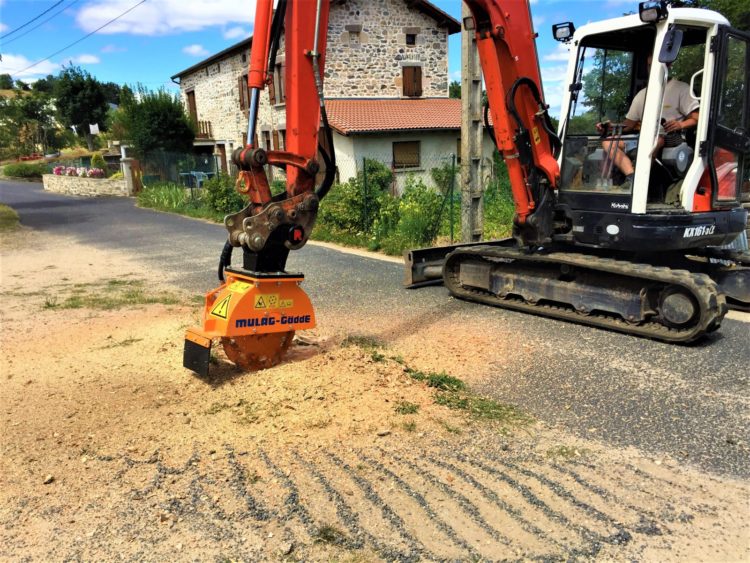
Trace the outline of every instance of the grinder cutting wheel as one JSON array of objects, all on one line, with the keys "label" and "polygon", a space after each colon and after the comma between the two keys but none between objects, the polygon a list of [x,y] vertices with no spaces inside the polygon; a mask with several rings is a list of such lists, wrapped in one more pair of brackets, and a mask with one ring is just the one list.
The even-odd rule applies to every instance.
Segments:
[{"label": "grinder cutting wheel", "polygon": [[[315,327],[314,313],[309,299],[300,286],[304,275],[284,271],[289,251],[301,248],[307,241],[315,222],[319,202],[332,186],[335,170],[335,156],[318,143],[320,123],[329,148],[334,145],[323,102],[321,78],[328,22],[329,0],[290,3],[280,0],[274,13],[272,0],[258,0],[248,79],[250,100],[247,145],[234,151],[232,158],[239,170],[236,190],[250,201],[243,209],[224,218],[228,239],[220,258],[219,275],[222,285],[206,294],[202,326],[187,329],[183,365],[203,376],[208,375],[211,345],[214,340],[220,340],[229,359],[243,369],[254,370],[268,368],[281,362],[297,331]],[[286,151],[267,151],[257,146],[256,130],[260,92],[271,79],[282,29],[287,29],[285,43]],[[285,169],[287,185],[284,193],[272,196],[265,168],[268,164]],[[231,267],[232,250],[239,246],[243,253],[243,268]],[[326,168],[320,186],[315,185],[320,166],[316,158],[319,152]]]}]

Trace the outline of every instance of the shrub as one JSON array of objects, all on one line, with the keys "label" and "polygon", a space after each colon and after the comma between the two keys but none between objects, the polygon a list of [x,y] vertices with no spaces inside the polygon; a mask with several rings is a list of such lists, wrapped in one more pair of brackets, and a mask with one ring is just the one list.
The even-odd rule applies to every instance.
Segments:
[{"label": "shrub", "polygon": [[9,164],[4,167],[3,170],[4,175],[9,177],[28,178],[41,178],[42,175],[48,173],[48,166],[44,163],[29,164],[27,163],[19,163],[15,164]]},{"label": "shrub", "polygon": [[124,176],[122,172],[121,171],[117,171],[110,176],[110,179],[116,180],[120,180],[124,178]]},{"label": "shrub", "polygon": [[319,221],[323,224],[338,230],[357,233],[370,233],[379,215],[383,204],[389,196],[388,191],[393,181],[393,173],[385,165],[373,160],[366,160],[366,174],[360,171],[357,176],[344,183],[335,185],[323,201],[319,214]]},{"label": "shrub", "polygon": [[225,174],[221,174],[204,182],[203,186],[204,194],[204,200],[207,206],[213,210],[222,213],[232,213],[240,210],[246,205],[246,201],[235,189],[235,182],[231,177]]},{"label": "shrub", "polygon": [[106,168],[106,162],[101,153],[95,153],[91,159],[91,167],[95,169],[102,169],[102,170]]},{"label": "shrub", "polygon": [[386,236],[382,242],[382,247],[385,252],[391,254],[399,254],[407,248],[426,246],[432,243],[436,234],[443,198],[440,194],[425,185],[423,181],[410,176],[406,182],[404,193],[398,204],[398,221],[392,234]]},{"label": "shrub", "polygon": [[187,199],[185,189],[182,187],[170,182],[159,182],[145,187],[137,196],[139,205],[143,207],[147,207],[164,210],[174,210],[179,208],[184,205]]}]

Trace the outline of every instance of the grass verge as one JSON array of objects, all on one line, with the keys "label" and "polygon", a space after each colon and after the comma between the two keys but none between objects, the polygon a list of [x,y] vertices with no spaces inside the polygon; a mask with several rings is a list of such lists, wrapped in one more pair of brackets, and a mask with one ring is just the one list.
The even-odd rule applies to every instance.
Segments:
[{"label": "grass verge", "polygon": [[[344,339],[341,346],[356,346],[374,358],[377,354],[378,361],[390,361],[399,366],[410,377],[435,390],[434,402],[455,411],[461,411],[473,420],[491,421],[506,427],[519,427],[528,425],[534,421],[532,417],[513,405],[505,404],[473,392],[465,382],[458,378],[443,372],[426,372],[409,367],[400,356],[386,356],[383,352],[385,347],[374,338],[358,335],[351,335]],[[400,401],[394,407],[394,411],[401,415],[409,415],[418,413],[419,405],[406,401]],[[453,433],[460,433],[460,429],[453,427],[446,423],[442,423],[447,431]],[[408,431],[414,431],[417,423],[407,422],[410,428],[403,427]]]},{"label": "grass verge", "polygon": [[7,205],[0,204],[0,232],[10,232],[16,230],[19,226],[19,217],[16,211]]},{"label": "grass verge", "polygon": [[145,287],[145,281],[136,279],[112,279],[99,283],[75,284],[71,287],[62,289],[57,295],[50,295],[46,297],[43,309],[78,309],[85,308],[89,309],[110,310],[130,306],[156,304],[175,305],[181,303],[180,298],[172,293],[161,291],[151,291]]}]

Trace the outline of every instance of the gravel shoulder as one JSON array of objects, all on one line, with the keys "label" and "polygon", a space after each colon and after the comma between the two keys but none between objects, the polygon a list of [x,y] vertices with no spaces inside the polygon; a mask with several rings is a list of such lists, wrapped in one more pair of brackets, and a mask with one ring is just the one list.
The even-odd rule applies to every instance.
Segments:
[{"label": "gravel shoulder", "polygon": [[[125,251],[105,250],[72,236],[58,235],[54,245],[37,245],[39,232],[26,228],[2,240],[0,364],[4,386],[0,404],[0,559],[339,560],[552,559],[741,561],[749,557],[747,481],[703,472],[676,458],[580,437],[536,420],[524,424],[481,420],[439,403],[437,391],[405,369],[453,374],[481,392],[490,349],[500,374],[515,362],[534,363],[534,350],[519,343],[513,328],[473,336],[469,347],[459,330],[463,309],[449,310],[446,324],[444,310],[428,310],[416,317],[363,318],[342,305],[326,309],[321,327],[294,345],[287,363],[262,372],[241,374],[219,354],[210,379],[201,380],[180,367],[183,330],[198,320],[194,296]],[[497,384],[510,387],[518,383],[505,377]]]}]

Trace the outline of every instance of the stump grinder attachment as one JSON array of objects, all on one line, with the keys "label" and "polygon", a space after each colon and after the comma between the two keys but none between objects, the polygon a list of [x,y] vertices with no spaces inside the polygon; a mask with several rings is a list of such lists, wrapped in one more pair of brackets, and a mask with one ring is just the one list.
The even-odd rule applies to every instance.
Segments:
[{"label": "stump grinder attachment", "polygon": [[268,368],[280,363],[294,336],[296,330],[315,328],[315,316],[310,300],[300,286],[304,278],[302,274],[264,274],[256,272],[250,274],[227,268],[225,272],[225,283],[206,294],[201,327],[192,327],[186,330],[183,366],[204,377],[208,375],[210,363],[212,341],[220,339],[227,357],[240,368],[247,370],[256,370]]}]

